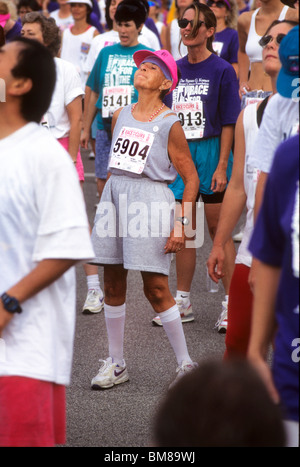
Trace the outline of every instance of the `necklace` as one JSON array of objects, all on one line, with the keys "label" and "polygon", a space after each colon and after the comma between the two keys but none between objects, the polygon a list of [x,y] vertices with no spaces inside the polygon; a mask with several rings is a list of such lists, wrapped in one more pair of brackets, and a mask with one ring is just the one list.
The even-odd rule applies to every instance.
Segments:
[{"label": "necklace", "polygon": [[[156,115],[164,108],[165,104],[163,103],[161,107],[151,115],[148,121],[149,122],[151,122]],[[134,111],[137,104],[136,102],[132,107],[131,111],[132,115]]]}]

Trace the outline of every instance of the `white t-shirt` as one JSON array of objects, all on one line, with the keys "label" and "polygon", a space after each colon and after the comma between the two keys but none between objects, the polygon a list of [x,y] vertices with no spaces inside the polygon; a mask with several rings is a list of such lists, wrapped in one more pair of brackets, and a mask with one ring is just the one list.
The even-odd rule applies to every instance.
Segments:
[{"label": "white t-shirt", "polygon": [[53,135],[56,139],[69,136],[70,127],[70,123],[66,107],[78,96],[83,96],[84,94],[82,89],[80,77],[74,65],[65,60],[55,57],[56,71],[56,82],[50,106],[44,117],[44,121],[47,121],[47,125]]},{"label": "white t-shirt", "polygon": [[255,195],[259,171],[255,168],[249,165],[249,155],[259,129],[257,122],[257,103],[253,103],[245,107],[243,117],[243,121],[245,144],[244,182],[244,188],[247,196],[246,205],[247,209],[246,220],[242,241],[238,249],[235,262],[238,264],[243,264],[251,268],[252,260],[252,255],[248,249],[248,245],[253,231],[254,219],[254,213]]},{"label": "white t-shirt", "polygon": [[[171,53],[174,59],[174,60],[178,60],[187,55],[187,47],[182,43],[181,39],[180,30],[177,19],[173,19],[171,23],[170,30]],[[180,43],[180,47],[179,49],[179,45]]]},{"label": "white t-shirt", "polygon": [[70,62],[74,64],[81,77],[82,88],[84,91],[87,78],[87,75],[84,71],[84,64],[87,58],[94,35],[96,29],[94,26],[90,26],[84,33],[76,35],[72,34],[70,27],[64,31],[62,38],[61,58]]},{"label": "white t-shirt", "polygon": [[106,6],[106,0],[98,0],[98,5],[100,10],[101,18],[101,23],[104,27],[105,26],[106,20],[105,16]]},{"label": "white t-shirt", "polygon": [[162,31],[164,24],[162,21],[157,21],[156,20],[155,25],[159,34],[163,33],[162,32]]},{"label": "white t-shirt", "polygon": [[64,18],[60,18],[59,15],[59,9],[58,9],[56,10],[55,10],[50,13],[50,17],[51,17],[55,20],[56,24],[60,29],[62,31],[63,31],[74,24],[74,20],[72,15],[70,14],[68,17]]},{"label": "white t-shirt", "polygon": [[[37,263],[44,259],[73,259],[87,261],[94,257],[83,195],[78,180],[78,176],[68,154],[46,129],[35,123],[29,123],[0,142],[0,294],[2,294],[36,267]],[[75,268],[73,267],[52,284],[31,298],[22,303],[22,313],[15,315],[3,331],[0,348],[0,375],[18,375],[63,384],[69,384],[72,360],[76,310],[76,295]]]},{"label": "white t-shirt", "polygon": [[[84,64],[84,73],[90,73],[99,54],[102,49],[107,46],[113,45],[120,42],[119,35],[117,31],[112,30],[105,33],[99,35],[95,37],[92,41],[90,49],[86,60]],[[156,35],[148,28],[144,26],[141,33],[138,37],[138,42],[146,46],[155,50],[160,50],[160,45]]]},{"label": "white t-shirt", "polygon": [[147,47],[151,48],[156,51],[161,49],[160,43],[158,38],[155,33],[146,26],[144,25],[140,34],[138,37],[138,42],[146,46]]},{"label": "white t-shirt", "polygon": [[292,99],[286,98],[277,93],[270,100],[264,112],[263,119],[249,158],[249,164],[266,173],[270,172],[275,152],[280,143],[294,135],[299,134],[299,103]]},{"label": "white t-shirt", "polygon": [[86,73],[90,73],[98,56],[100,52],[104,47],[113,45],[120,41],[118,32],[113,30],[100,34],[93,38],[89,52],[86,60],[84,64],[84,70]]}]

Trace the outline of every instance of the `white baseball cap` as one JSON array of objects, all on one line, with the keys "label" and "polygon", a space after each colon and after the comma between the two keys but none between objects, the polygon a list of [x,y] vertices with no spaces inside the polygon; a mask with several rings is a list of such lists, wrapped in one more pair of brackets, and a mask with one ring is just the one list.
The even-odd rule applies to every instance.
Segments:
[{"label": "white baseball cap", "polygon": [[71,4],[72,3],[80,3],[87,4],[91,9],[93,8],[93,4],[91,0],[69,0],[65,3]]}]

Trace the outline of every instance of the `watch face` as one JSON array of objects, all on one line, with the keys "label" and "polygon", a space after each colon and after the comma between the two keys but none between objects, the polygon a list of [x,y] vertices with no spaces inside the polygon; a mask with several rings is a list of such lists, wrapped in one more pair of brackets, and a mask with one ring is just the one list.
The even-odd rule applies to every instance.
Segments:
[{"label": "watch face", "polygon": [[21,308],[17,299],[6,294],[4,294],[0,297],[2,298],[3,305],[6,311],[13,313],[17,312],[21,312]]},{"label": "watch face", "polygon": [[5,307],[6,305],[8,310],[9,308],[9,311],[16,311],[19,307],[19,305],[16,299],[15,298],[11,298],[8,300],[6,300]]},{"label": "watch face", "polygon": [[181,222],[183,226],[184,225],[188,225],[189,223],[189,219],[186,217],[178,217],[176,220]]}]

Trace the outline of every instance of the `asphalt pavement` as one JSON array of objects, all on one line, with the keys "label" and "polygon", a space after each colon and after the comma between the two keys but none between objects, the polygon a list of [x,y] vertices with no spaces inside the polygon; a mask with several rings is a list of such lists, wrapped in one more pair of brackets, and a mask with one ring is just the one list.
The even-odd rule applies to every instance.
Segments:
[{"label": "asphalt pavement", "polygon": [[[148,447],[152,445],[152,423],[155,412],[170,383],[175,378],[176,360],[163,329],[152,325],[151,320],[155,315],[143,293],[143,286],[140,272],[129,271],[126,310],[125,345],[125,357],[130,378],[128,382],[107,390],[95,391],[90,389],[90,382],[99,369],[99,359],[108,358],[108,346],[104,315],[103,311],[96,315],[83,315],[81,311],[87,292],[86,281],[83,268],[80,264],[77,268],[77,320],[72,378],[71,384],[67,391],[67,447],[96,447],[111,448]],[[221,312],[221,303],[224,297],[224,291],[222,285],[217,293],[208,293],[206,286],[206,262],[212,244],[204,224],[204,245],[197,249],[197,264],[191,291],[191,299],[196,321],[183,324],[189,352],[193,360],[198,362],[208,358],[223,358],[225,335],[217,332],[214,326]],[[83,151],[83,160],[86,176],[84,187],[84,193],[89,219],[92,226],[96,209],[94,205],[98,202],[94,170],[94,161],[89,159],[88,153]],[[169,282],[172,293],[176,294],[176,283],[175,260],[172,260]],[[103,283],[103,268],[99,266],[99,275],[102,286]],[[237,233],[242,218],[235,231]]]}]

